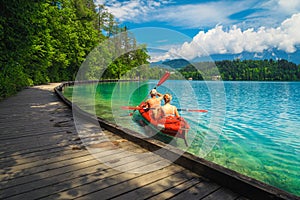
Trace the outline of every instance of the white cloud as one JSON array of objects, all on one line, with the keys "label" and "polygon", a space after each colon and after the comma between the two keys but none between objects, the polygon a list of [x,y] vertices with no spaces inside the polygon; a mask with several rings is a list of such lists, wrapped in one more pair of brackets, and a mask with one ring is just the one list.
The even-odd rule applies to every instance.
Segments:
[{"label": "white cloud", "polygon": [[214,24],[232,22],[227,17],[232,14],[240,11],[244,9],[251,4],[252,0],[244,1],[233,1],[229,3],[226,1],[210,2],[206,2],[191,4],[173,4],[172,1],[146,0],[134,0],[121,2],[117,1],[110,1],[97,0],[99,1],[95,4],[100,3],[104,3],[108,9],[120,22],[127,21],[138,23],[149,22],[149,21],[164,22],[174,26],[180,27],[191,28],[198,28],[201,26],[216,26]]},{"label": "white cloud", "polygon": [[116,18],[117,20],[122,21],[120,22],[127,21],[138,22],[142,20],[151,13],[155,12],[155,10],[165,4],[166,4],[170,3],[168,1],[150,0],[137,0],[119,1],[113,0],[115,1],[105,0],[96,0],[94,4],[103,4],[107,7],[108,11],[112,13]]},{"label": "white cloud", "polygon": [[279,0],[278,5],[279,3],[280,8],[281,7],[288,12],[292,12],[296,11],[300,9],[300,1],[298,0]]},{"label": "white cloud", "polygon": [[[282,22],[280,26],[276,28],[268,28],[262,27],[257,30],[253,29],[242,30],[236,26],[233,26],[229,31],[224,31],[222,26],[219,25],[207,32],[201,31],[195,36],[191,42],[186,42],[179,48],[171,48],[168,53],[164,54],[161,58],[168,59],[176,58],[179,56],[188,59],[215,54],[236,54],[244,52],[242,51],[255,52],[262,52],[266,50],[274,48],[285,51],[288,53],[292,53],[296,51],[296,46],[300,44],[300,33],[299,29],[300,25],[300,12]],[[156,60],[158,58],[152,58]]]},{"label": "white cloud", "polygon": [[257,6],[260,8],[264,9],[263,15],[259,17],[259,19],[258,23],[262,26],[274,27],[274,25],[280,25],[281,22],[288,17],[298,13],[300,12],[300,0],[266,0],[268,1],[263,1]]},{"label": "white cloud", "polygon": [[[217,24],[221,24],[224,26],[235,24],[239,24],[240,27],[246,28],[250,26],[256,28],[261,26],[270,27],[275,25],[279,25],[281,21],[287,17],[300,12],[300,0],[264,0],[260,1],[254,0],[245,0],[237,1],[233,0],[229,1],[203,1],[190,4],[176,3],[176,1],[168,0],[131,0],[126,1],[108,0],[96,0],[95,4],[105,4],[108,9],[120,22],[124,22],[124,21],[137,23],[150,22],[162,22],[176,27],[193,28],[213,27]],[[248,9],[256,10],[257,11],[244,17],[247,20],[237,21],[238,20],[229,17],[240,12],[246,11]]]}]

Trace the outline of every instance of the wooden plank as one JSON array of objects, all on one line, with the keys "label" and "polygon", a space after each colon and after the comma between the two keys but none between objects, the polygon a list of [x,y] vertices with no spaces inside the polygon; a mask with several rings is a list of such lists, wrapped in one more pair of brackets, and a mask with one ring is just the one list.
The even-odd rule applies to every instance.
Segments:
[{"label": "wooden plank", "polygon": [[[82,139],[77,136],[79,135],[72,134],[62,133],[62,136],[65,135],[65,137],[63,140],[60,138],[51,138],[51,140],[48,139],[50,138],[43,137],[39,138],[39,142],[38,143],[34,143],[30,146],[30,150],[28,147],[30,145],[26,145],[22,144],[21,146],[10,146],[4,149],[0,154],[0,158],[5,158],[8,156],[9,158],[13,152],[13,155],[25,155],[23,154],[38,152],[38,151],[58,146],[66,146],[74,144],[78,144],[81,140]],[[106,133],[105,137],[106,137],[111,140],[120,139],[121,137],[114,135]],[[80,139],[80,141],[77,141],[77,139]],[[76,139],[75,141],[73,140]]]},{"label": "wooden plank", "polygon": [[43,162],[44,164],[45,159],[47,160],[51,158],[55,158],[64,156],[65,155],[71,155],[77,152],[73,150],[69,148],[70,149],[64,148],[57,149],[59,148],[57,148],[53,150],[48,152],[45,152],[44,150],[43,154],[41,153],[37,155],[29,156],[25,157],[19,156],[12,156],[9,158],[8,158],[1,160],[0,164],[0,168],[2,169],[9,168],[13,166],[15,167],[17,166],[23,169],[24,168],[26,168],[26,165],[30,165],[32,167],[36,164],[40,162]]},{"label": "wooden plank", "polygon": [[[94,162],[98,164],[100,163],[100,161],[93,158],[94,159],[87,160],[81,161],[83,160],[78,160],[76,163],[76,159],[72,164],[73,165],[67,165],[60,168],[49,169],[49,170],[26,176],[22,176],[16,177],[12,180],[8,182],[4,187],[3,185],[3,189],[22,185],[23,184],[27,184],[33,182],[38,186],[40,186],[41,185],[35,182],[41,179],[45,179],[53,176],[57,176],[69,172],[74,172],[80,169],[80,167],[78,166],[88,167],[88,165],[94,166]],[[120,165],[124,164],[122,158],[126,158],[126,156],[129,156],[126,152],[120,153],[116,155],[116,151],[114,150],[109,150],[101,152],[97,155],[101,157],[101,161],[104,162],[114,161],[119,158],[121,160],[117,163]],[[136,158],[134,158],[129,161],[131,162],[136,160]],[[77,166],[76,168],[74,167]]]},{"label": "wooden plank", "polygon": [[[1,158],[0,160],[0,164],[1,168],[3,168],[9,165],[12,161],[15,166],[18,165],[41,160],[42,158],[43,160],[45,156],[48,158],[59,156],[62,156],[66,154],[74,153],[75,151],[71,147],[76,144],[81,145],[82,145],[80,140],[76,143],[72,144],[68,144],[65,146],[61,146],[50,148],[35,152],[31,152],[26,154],[13,154],[8,156],[10,157]],[[125,150],[130,150],[134,149],[132,143],[131,143],[127,141],[122,141],[122,145],[118,145],[118,147],[120,147]],[[94,144],[94,146],[98,146],[104,142],[104,141],[97,140],[98,144]],[[116,140],[113,138],[107,137],[114,142],[116,143],[120,140]]]},{"label": "wooden plank", "polygon": [[2,159],[6,159],[10,157],[12,155],[18,155],[22,156],[28,154],[36,153],[41,151],[45,151],[45,150],[54,148],[59,147],[66,147],[73,144],[77,144],[79,143],[75,141],[71,142],[68,140],[61,141],[59,142],[50,140],[48,144],[41,144],[36,146],[32,146],[29,148],[27,148],[29,147],[24,145],[20,147],[13,150],[14,149],[8,149],[7,151],[3,150],[4,151],[0,152],[0,158]]},{"label": "wooden plank", "polygon": [[169,199],[174,196],[180,193],[197,184],[203,181],[202,179],[195,177],[189,180],[185,180],[182,182],[175,183],[171,188],[161,192],[161,193],[156,194],[148,199],[151,200],[156,200]]},{"label": "wooden plank", "polygon": [[248,198],[241,196],[242,197],[239,197],[235,200],[250,200]]},{"label": "wooden plank", "polygon": [[[77,135],[71,134],[67,134],[67,136],[65,132],[63,132],[59,135],[53,134],[51,138],[51,141],[50,139],[42,135],[41,137],[34,138],[39,141],[34,143],[33,142],[31,137],[27,139],[31,142],[24,146],[25,141],[21,142],[20,146],[16,146],[12,145],[5,149],[5,151],[0,156],[2,158],[10,155],[11,152],[21,151],[24,150],[28,151],[28,147],[32,149],[41,147],[42,149],[44,146],[51,145],[55,145],[55,144],[59,145],[62,143],[78,143],[87,139],[89,138],[85,137],[82,137],[81,135],[80,139]],[[114,140],[117,138],[121,138],[115,136],[109,135],[105,135],[105,138],[112,140]],[[97,138],[99,140],[96,142],[101,142],[103,136],[99,135],[100,136],[94,136],[93,135],[95,142]],[[4,150],[3,148],[2,151],[4,151]]]},{"label": "wooden plank", "polygon": [[[0,170],[1,173],[8,173],[12,172],[18,174],[18,173],[22,173],[22,171],[40,167],[47,165],[50,165],[54,163],[57,163],[72,159],[77,158],[81,158],[85,156],[90,156],[90,153],[87,151],[73,151],[73,153],[67,154],[63,156],[55,157],[48,157],[42,160],[35,161],[31,162],[28,162],[24,164],[19,165],[7,166],[2,167]],[[0,175],[0,180],[7,176]]]},{"label": "wooden plank", "polygon": [[[69,148],[56,148],[45,151],[38,152],[38,154],[35,153],[30,155],[25,155],[20,156],[16,155],[16,156],[13,155],[8,158],[0,160],[0,165],[3,170],[6,167],[11,167],[12,163],[15,166],[13,167],[20,166],[21,168],[25,168],[26,164],[33,165],[37,163],[42,161],[43,163],[48,160],[52,158],[63,157],[67,158],[68,156],[75,157],[74,152],[75,153],[79,152],[67,146]],[[127,146],[123,145],[123,149]],[[129,145],[128,149],[131,148]],[[105,148],[108,149],[108,147]]]},{"label": "wooden plank", "polygon": [[[140,174],[124,173],[120,171],[111,168],[106,170],[98,169],[90,175],[85,169],[85,173],[81,176],[74,178],[70,180],[63,181],[59,178],[56,182],[57,183],[50,186],[52,187],[37,188],[27,193],[20,194],[7,199],[23,199],[42,198],[55,199],[58,197],[65,199],[66,198],[74,198],[82,192],[86,192],[91,188],[95,189],[103,187],[109,187],[111,183],[113,185],[118,183],[122,180],[125,181],[134,177],[141,176]],[[137,163],[133,166],[138,167],[141,165],[140,160],[136,161],[136,157],[132,156],[131,163]],[[121,165],[128,165],[128,158],[124,161],[119,163]],[[141,164],[146,165],[150,163],[145,162]],[[128,166],[127,169],[133,168],[132,166]],[[115,159],[114,157],[109,159]]]},{"label": "wooden plank", "polygon": [[[19,129],[21,130],[17,132],[16,131],[10,130],[10,134],[4,135],[0,135],[0,140],[5,141],[6,144],[19,142],[17,141],[19,140],[23,140],[23,138],[30,137],[38,136],[42,135],[45,136],[48,134],[67,133],[65,132],[70,130],[70,128],[66,128],[50,127],[35,127],[34,129],[28,130],[24,131],[26,130]],[[14,126],[17,126],[17,124],[14,124]],[[74,128],[73,131],[75,131]]]},{"label": "wooden plank", "polygon": [[[16,177],[5,184],[1,183],[1,187],[3,191],[13,189],[18,190],[20,193],[26,189],[27,185],[31,187],[32,185],[31,190],[35,188],[43,187],[43,186],[48,178],[54,177],[66,174],[71,174],[75,172],[77,173],[78,170],[85,169],[101,164],[98,160],[92,159],[94,160],[90,160],[79,162],[73,163],[72,165],[64,166],[60,168],[50,169],[50,170],[37,173],[26,176],[22,176]],[[41,181],[43,184],[39,183]]]},{"label": "wooden plank", "polygon": [[134,178],[130,179],[123,179],[123,181],[120,181],[116,180],[112,182],[115,184],[110,184],[109,187],[105,187],[103,190],[103,187],[99,188],[92,188],[90,187],[85,189],[84,191],[78,199],[96,199],[100,197],[100,195],[102,199],[108,199],[134,189],[137,187],[140,187],[146,184],[148,184],[154,182],[170,175],[178,173],[183,170],[181,167],[174,166],[170,166],[163,169],[152,172],[142,175],[140,175]]},{"label": "wooden plank", "polygon": [[[52,187],[53,185],[62,184],[68,184],[68,181],[74,181],[74,179],[78,178],[82,179],[82,177],[87,177],[91,174],[93,176],[98,173],[100,173],[100,169],[106,173],[107,173],[112,169],[96,160],[92,160],[89,162],[85,162],[82,169],[78,169],[78,167],[72,169],[72,167],[70,172],[66,171],[66,168],[62,169],[57,169],[52,171],[48,171],[43,173],[35,174],[36,175],[31,177],[39,176],[39,178],[34,181],[28,182],[23,183],[22,187],[15,191],[15,187],[10,187],[3,191],[4,197],[6,198],[11,197],[20,197],[24,198],[25,193],[29,193],[33,191],[42,190],[37,193],[45,195],[50,192],[48,187]],[[114,156],[108,154],[108,155],[103,154],[102,161],[107,162],[113,161],[117,159],[121,159],[120,160],[128,155],[126,152],[123,152],[119,154],[113,154]],[[127,164],[127,159],[126,162],[120,162],[117,164],[122,165]],[[133,160],[137,159],[132,157],[131,161],[135,161]],[[117,173],[123,173],[118,171],[114,170]],[[16,185],[19,186],[21,185]]]},{"label": "wooden plank", "polygon": [[[48,161],[43,160],[26,165],[18,166],[14,166],[8,169],[1,169],[2,173],[0,177],[2,181],[8,181],[13,178],[20,175],[25,176],[32,174],[49,170],[54,168],[60,168],[61,166],[68,165],[72,164],[73,162],[78,160],[82,161],[94,159],[94,156],[103,156],[102,152],[106,149],[98,149],[96,153],[95,151],[93,156],[92,154],[91,156],[90,152],[86,151],[80,151],[75,153],[71,155],[67,155],[63,157],[54,158],[46,159]],[[110,151],[106,151],[110,154],[120,153],[120,151],[118,150],[112,150]],[[107,147],[108,150],[110,150],[110,147]]]},{"label": "wooden plank", "polygon": [[228,200],[234,200],[238,197],[241,196],[223,187],[221,188],[205,197],[205,198],[202,199],[205,200],[213,200],[217,199]]},{"label": "wooden plank", "polygon": [[[160,165],[165,166],[169,164],[169,161],[166,160],[161,158],[160,156],[153,154],[144,155],[142,154],[132,155],[137,158],[137,162],[129,162],[125,165],[123,166],[114,167],[114,169],[121,171],[128,172],[130,168],[131,169],[136,169],[133,171],[130,172],[137,173],[143,173],[151,171],[153,171],[153,169],[156,165]],[[126,161],[125,159],[124,161]],[[140,167],[137,167],[138,166]]]},{"label": "wooden plank", "polygon": [[[5,150],[5,147],[2,148],[1,151],[5,151],[6,153],[20,151],[24,149],[29,146],[33,148],[33,147],[37,146],[36,141],[38,141],[38,146],[43,146],[41,145],[47,146],[50,144],[58,144],[64,141],[69,141],[70,144],[77,141],[79,142],[88,140],[92,140],[95,142],[100,142],[104,140],[111,139],[113,139],[112,138],[108,136],[98,135],[93,136],[86,138],[88,137],[80,137],[77,135],[73,134],[69,134],[64,131],[60,132],[55,132],[51,133],[48,137],[47,135],[34,136],[34,140],[33,141],[32,137],[24,138],[19,138],[19,139],[18,143],[13,143],[13,141],[12,140],[11,144],[6,144],[9,145]],[[48,139],[50,138],[51,140]]]},{"label": "wooden plank", "polygon": [[[2,125],[3,130],[1,134],[0,133],[0,138],[3,139],[12,137],[12,133],[13,134],[17,136],[21,135],[21,134],[26,136],[37,130],[53,130],[57,129],[62,128],[66,129],[71,127],[54,127],[55,123],[51,122],[48,118],[48,121],[44,121],[46,122],[40,120],[35,123],[33,121],[29,121],[27,122],[19,119],[15,119],[15,121],[11,123],[8,123],[4,125]],[[17,124],[16,120],[20,120],[19,124],[18,122]]]},{"label": "wooden plank", "polygon": [[187,180],[191,180],[193,177],[197,177],[195,174],[187,170],[183,170],[176,174],[171,175],[166,177],[162,179],[144,186],[138,188],[128,192],[120,195],[113,199],[119,200],[126,199],[132,199],[139,200],[146,199],[154,195],[161,193],[166,190],[170,189],[179,184],[186,182]]},{"label": "wooden plank", "polygon": [[[50,188],[54,185],[63,182],[67,183],[67,181],[73,178],[75,173],[78,177],[82,177],[85,176],[87,171],[89,172],[87,173],[94,173],[101,168],[107,167],[106,166],[94,160],[91,160],[83,163],[88,165],[85,168],[77,169],[77,165],[73,165],[72,166],[73,169],[76,166],[76,170],[74,169],[69,172],[68,171],[61,173],[60,169],[55,171],[60,171],[58,175],[51,176],[50,177],[49,172],[43,172],[41,173],[28,176],[31,180],[22,184],[15,183],[13,179],[13,182],[17,185],[2,190],[2,198],[8,199],[9,198],[14,198],[25,199],[26,195],[32,195],[29,193],[31,193],[38,190],[44,190],[49,191],[49,187]],[[51,175],[53,174],[50,171]]]},{"label": "wooden plank", "polygon": [[[3,145],[1,149],[0,147],[0,151],[10,152],[14,151],[15,153],[16,151],[24,149],[25,147],[32,146],[32,147],[45,145],[46,144],[51,144],[56,143],[56,145],[59,141],[60,140],[69,140],[73,138],[76,138],[69,135],[69,137],[66,137],[67,135],[66,131],[52,131],[54,132],[50,132],[41,134],[32,135],[27,137],[26,138],[22,137],[16,139],[12,139],[7,142],[3,142]],[[49,139],[53,139],[54,140],[49,140]],[[38,144],[37,142],[38,140]]]},{"label": "wooden plank", "polygon": [[206,196],[220,188],[220,186],[214,183],[210,182],[203,181],[180,193],[171,198],[172,199],[176,200],[183,199],[200,199]]},{"label": "wooden plank", "polygon": [[67,151],[71,150],[71,148],[67,148],[71,145],[69,144],[68,144],[64,146],[55,146],[43,149],[39,150],[41,151],[32,152],[21,154],[14,153],[14,154],[9,155],[9,157],[0,158],[0,164],[9,162],[12,160],[18,161],[17,162],[18,164],[22,164],[28,162],[28,159],[31,158],[39,159],[39,157],[46,156],[49,154],[58,153],[58,152]]},{"label": "wooden plank", "polygon": [[80,155],[78,154],[76,158],[62,159],[49,163],[45,163],[35,167],[25,168],[27,169],[20,168],[17,170],[16,171],[14,166],[10,168],[6,169],[1,169],[1,173],[0,178],[1,181],[11,181],[9,180],[16,178],[14,177],[26,176],[37,173],[50,170],[50,169],[61,168],[61,167],[66,165],[70,165],[75,161],[81,160],[82,161],[93,159],[93,157],[87,153],[82,153],[82,155]]}]

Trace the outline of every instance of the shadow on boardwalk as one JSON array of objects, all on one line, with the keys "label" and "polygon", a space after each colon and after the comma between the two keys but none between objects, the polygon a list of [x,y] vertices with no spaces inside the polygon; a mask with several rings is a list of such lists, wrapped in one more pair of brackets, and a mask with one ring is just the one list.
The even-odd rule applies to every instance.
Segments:
[{"label": "shadow on boardwalk", "polygon": [[[159,170],[152,171],[150,170],[160,164],[165,165],[168,161],[154,155],[144,158],[126,153],[126,152],[144,153],[148,151],[127,140],[119,137],[108,131],[104,130],[94,137],[90,146],[101,158],[101,162],[94,157],[85,147],[78,136],[73,122],[71,110],[61,102],[53,92],[53,88],[58,84],[51,84],[27,89],[14,96],[0,102],[0,133],[1,147],[0,151],[1,181],[1,199],[72,199],[76,198],[83,199],[155,199],[246,199],[240,195],[205,179],[194,173],[177,165],[171,164]],[[146,173],[129,173],[123,171],[137,168],[150,171]],[[87,130],[96,126],[86,121]],[[114,163],[114,169],[102,163]],[[124,149],[123,152],[116,151],[116,147]],[[101,137],[105,135],[106,140]]]}]

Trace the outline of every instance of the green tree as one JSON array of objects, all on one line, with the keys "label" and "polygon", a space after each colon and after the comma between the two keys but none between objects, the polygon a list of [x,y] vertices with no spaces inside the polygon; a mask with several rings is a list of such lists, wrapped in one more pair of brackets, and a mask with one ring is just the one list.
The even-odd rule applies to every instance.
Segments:
[{"label": "green tree", "polygon": [[58,2],[52,1],[36,1],[4,0],[0,2],[1,13],[0,16],[0,46],[1,50],[0,59],[0,64],[1,98],[20,90],[23,86],[45,83],[51,81],[70,80],[74,78],[77,71],[88,52],[100,41],[99,32],[95,27],[95,23],[97,15],[93,1],[89,0],[76,1],[62,0]]}]

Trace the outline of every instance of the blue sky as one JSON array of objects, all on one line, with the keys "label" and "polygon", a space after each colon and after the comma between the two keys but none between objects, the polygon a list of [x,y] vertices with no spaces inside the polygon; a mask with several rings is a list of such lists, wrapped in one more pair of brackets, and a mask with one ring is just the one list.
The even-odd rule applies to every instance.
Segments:
[{"label": "blue sky", "polygon": [[95,4],[104,4],[121,25],[126,25],[135,35],[140,43],[145,43],[150,47],[157,50],[150,51],[151,55],[151,61],[156,61],[181,57],[190,60],[199,57],[220,54],[238,54],[244,52],[248,52],[257,53],[258,57],[261,52],[275,49],[290,54],[294,54],[300,51],[300,0],[192,0],[146,0],[133,0],[129,1],[125,0],[96,0]]}]

